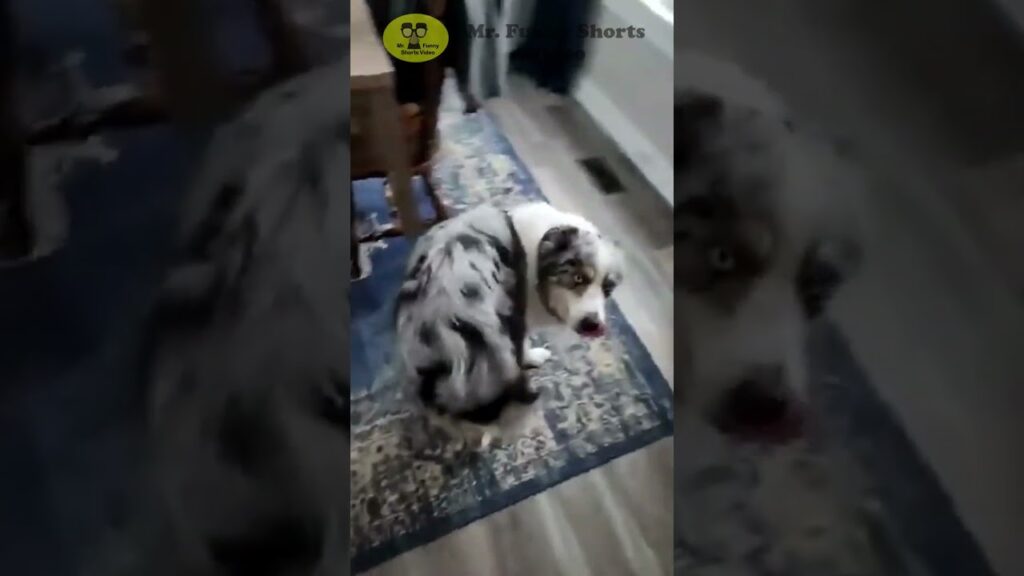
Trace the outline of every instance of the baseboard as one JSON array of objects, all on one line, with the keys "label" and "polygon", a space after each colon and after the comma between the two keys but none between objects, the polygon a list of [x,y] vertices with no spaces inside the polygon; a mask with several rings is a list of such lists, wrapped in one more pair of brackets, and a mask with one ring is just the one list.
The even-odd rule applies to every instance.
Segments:
[{"label": "baseboard", "polygon": [[646,179],[670,205],[674,206],[673,193],[673,168],[671,156],[672,151],[659,150],[601,90],[590,78],[582,78],[578,83],[574,94],[575,98],[601,129],[620,149]]}]

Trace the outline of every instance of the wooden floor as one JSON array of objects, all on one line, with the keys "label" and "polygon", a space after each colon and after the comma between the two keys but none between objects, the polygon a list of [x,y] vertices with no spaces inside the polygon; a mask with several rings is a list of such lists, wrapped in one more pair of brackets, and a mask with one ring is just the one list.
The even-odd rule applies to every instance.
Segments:
[{"label": "wooden floor", "polygon": [[[376,576],[445,575],[458,576],[583,576],[670,575],[672,570],[673,503],[673,439],[664,439],[468,526],[426,546],[413,550],[367,573]],[[673,386],[671,259],[671,219],[668,206],[639,176],[624,169],[616,170],[627,190],[614,195],[603,195],[576,162],[578,158],[615,154],[572,105],[551,107],[559,101],[539,93],[522,81],[513,79],[509,95],[486,104],[545,194],[554,205],[577,212],[592,220],[603,232],[621,242],[628,255],[626,280],[617,292],[615,299],[669,382]]]}]

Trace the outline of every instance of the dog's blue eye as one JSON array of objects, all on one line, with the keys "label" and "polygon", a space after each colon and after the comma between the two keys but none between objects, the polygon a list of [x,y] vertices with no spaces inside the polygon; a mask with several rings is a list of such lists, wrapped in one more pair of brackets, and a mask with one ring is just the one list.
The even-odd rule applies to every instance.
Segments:
[{"label": "dog's blue eye", "polygon": [[730,249],[720,246],[715,246],[710,249],[708,253],[708,259],[710,264],[716,271],[723,272],[729,272],[733,270],[735,266],[735,257]]}]

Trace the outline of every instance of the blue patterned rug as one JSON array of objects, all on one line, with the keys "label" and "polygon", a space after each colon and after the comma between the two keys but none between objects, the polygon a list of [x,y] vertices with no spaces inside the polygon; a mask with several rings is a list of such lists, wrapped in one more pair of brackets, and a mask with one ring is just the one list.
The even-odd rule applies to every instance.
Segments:
[{"label": "blue patterned rug", "polygon": [[[532,378],[542,393],[542,418],[535,419],[526,436],[491,448],[469,459],[440,435],[427,460],[413,454],[402,436],[412,410],[401,398],[389,366],[392,343],[392,307],[410,247],[405,239],[393,239],[370,248],[368,275],[351,285],[352,374],[351,547],[353,572],[361,572],[600,465],[673,433],[671,389],[626,320],[613,304],[610,312],[612,336],[594,342],[553,334],[544,341],[556,353]],[[455,212],[485,201],[505,206],[544,197],[500,130],[484,112],[465,117],[446,105],[441,118],[442,146],[435,172],[442,194]],[[388,221],[383,180],[355,182],[356,206],[365,225],[372,226]],[[431,214],[420,188],[421,212]]]}]

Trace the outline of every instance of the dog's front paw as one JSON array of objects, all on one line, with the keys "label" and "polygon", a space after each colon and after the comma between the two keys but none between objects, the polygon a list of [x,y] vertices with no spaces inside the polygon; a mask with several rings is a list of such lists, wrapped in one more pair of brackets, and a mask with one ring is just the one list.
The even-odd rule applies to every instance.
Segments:
[{"label": "dog's front paw", "polygon": [[524,356],[524,365],[528,368],[535,368],[539,367],[551,357],[552,353],[546,348],[538,347],[527,350]]},{"label": "dog's front paw", "polygon": [[476,448],[479,450],[485,450],[491,447],[496,444],[496,439],[495,435],[488,431],[485,431],[480,434],[478,447]]}]

